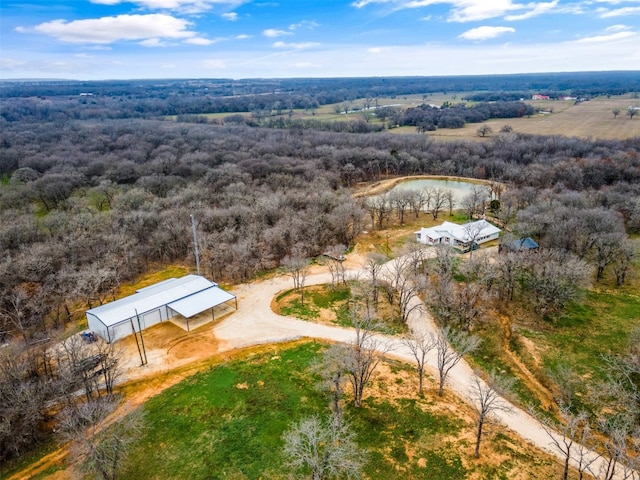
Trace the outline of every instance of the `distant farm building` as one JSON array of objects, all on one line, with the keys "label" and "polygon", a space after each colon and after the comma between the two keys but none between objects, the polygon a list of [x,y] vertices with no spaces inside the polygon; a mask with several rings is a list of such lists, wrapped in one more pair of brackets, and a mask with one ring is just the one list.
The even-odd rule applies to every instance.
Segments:
[{"label": "distant farm building", "polygon": [[415,233],[417,241],[422,244],[429,245],[437,245],[441,244],[448,245],[466,251],[479,245],[498,238],[501,230],[485,220],[479,220],[462,225],[445,221],[439,226],[428,228],[423,228]]},{"label": "distant farm building", "polygon": [[537,94],[533,94],[535,95],[532,95],[532,100],[548,100],[551,98],[547,95]]},{"label": "distant farm building", "polygon": [[214,308],[235,299],[235,306],[237,310],[237,300],[235,296],[220,288],[217,284],[197,275],[188,275],[180,278],[172,278],[138,290],[135,294],[89,310],[86,313],[89,329],[109,343],[133,334],[151,326],[170,319],[179,319],[182,323],[186,321],[186,331],[190,330],[190,319],[203,312],[211,309],[211,319],[214,319]]}]

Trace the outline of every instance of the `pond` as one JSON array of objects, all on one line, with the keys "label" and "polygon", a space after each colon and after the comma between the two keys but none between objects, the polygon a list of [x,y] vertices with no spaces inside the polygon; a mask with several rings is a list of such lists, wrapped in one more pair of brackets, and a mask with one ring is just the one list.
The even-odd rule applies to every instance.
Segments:
[{"label": "pond", "polygon": [[465,196],[466,196],[472,191],[473,187],[479,187],[485,191],[487,199],[489,195],[489,189],[488,185],[456,180],[438,179],[418,179],[414,180],[409,180],[398,184],[391,190],[389,192],[405,190],[421,190],[427,188],[439,188],[452,191],[456,205],[460,206]]}]

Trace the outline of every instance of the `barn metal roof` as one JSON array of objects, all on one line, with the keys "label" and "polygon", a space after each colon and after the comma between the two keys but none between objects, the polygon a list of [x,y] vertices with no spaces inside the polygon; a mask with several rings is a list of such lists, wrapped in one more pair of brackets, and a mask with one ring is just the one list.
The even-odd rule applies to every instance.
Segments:
[{"label": "barn metal roof", "polygon": [[[180,278],[172,278],[139,290],[133,295],[90,309],[86,312],[98,318],[108,327],[117,324],[123,321],[136,316],[136,312],[140,315],[197,294],[210,290],[209,294],[214,298],[223,298],[220,292],[234,297],[218,287],[216,283],[212,282],[201,276],[195,275],[187,275]],[[208,304],[198,296],[198,300],[193,306]],[[212,307],[206,306],[200,312]],[[211,305],[217,305],[229,299]],[[177,308],[172,308],[182,314]]]},{"label": "barn metal roof", "polygon": [[168,304],[169,307],[183,316],[189,318],[208,309],[216,306],[235,298],[235,296],[215,286]]}]

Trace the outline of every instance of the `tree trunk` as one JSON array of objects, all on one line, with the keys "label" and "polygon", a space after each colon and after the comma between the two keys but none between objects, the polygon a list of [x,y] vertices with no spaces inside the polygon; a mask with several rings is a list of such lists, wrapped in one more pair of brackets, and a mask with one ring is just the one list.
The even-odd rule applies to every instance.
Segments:
[{"label": "tree trunk", "polygon": [[479,421],[476,441],[475,452],[474,454],[475,458],[479,458],[480,454],[480,446],[482,434],[484,419],[480,417]]}]

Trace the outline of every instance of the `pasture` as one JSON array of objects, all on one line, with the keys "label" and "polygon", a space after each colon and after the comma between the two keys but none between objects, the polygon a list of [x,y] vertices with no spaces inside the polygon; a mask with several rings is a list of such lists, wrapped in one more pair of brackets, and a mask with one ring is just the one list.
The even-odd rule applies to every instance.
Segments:
[{"label": "pasture", "polygon": [[[326,346],[316,343],[304,343],[291,346],[273,346],[267,351],[214,366],[168,389],[145,404],[148,428],[133,448],[122,478],[257,479],[286,479],[291,477],[282,453],[283,442],[282,435],[294,421],[313,415],[328,415],[328,397],[317,389],[318,378],[310,369]],[[388,361],[382,365],[366,395],[364,406],[357,410],[346,403],[345,413],[357,436],[357,443],[367,451],[363,479],[391,478],[451,480],[501,478],[520,479],[557,477],[560,467],[550,456],[524,444],[508,430],[493,425],[486,431],[487,439],[480,461],[473,458],[473,415],[470,407],[448,393],[442,398],[436,397],[434,380],[429,378],[425,397],[417,396],[415,374],[409,365]]]},{"label": "pasture", "polygon": [[[587,138],[622,139],[640,136],[640,114],[631,119],[626,114],[628,107],[640,107],[640,99],[628,95],[609,97],[604,96],[577,103],[573,100],[524,100],[541,112],[530,117],[503,119],[492,119],[482,123],[470,123],[459,129],[440,129],[425,134],[431,137],[446,140],[472,139],[479,141],[488,141],[499,132],[501,128],[508,125],[517,133],[540,135],[560,135]],[[375,109],[364,110],[366,99],[360,98],[351,101],[325,105],[312,109],[304,109],[283,110],[280,117],[300,120],[311,119],[328,122],[343,121],[364,121],[372,123],[381,123],[375,116]],[[414,108],[424,103],[439,106],[445,102],[458,103],[463,102],[464,92],[407,95],[369,99],[370,105],[387,106],[403,109]],[[249,121],[254,116],[248,112],[222,113],[198,115],[213,121],[222,122],[234,115],[240,115]],[[417,129],[413,127],[401,127],[387,130],[395,134],[417,134]],[[494,132],[484,137],[478,137],[477,130],[482,125],[489,125]],[[621,112],[616,118],[612,112],[617,109]],[[274,111],[270,113],[271,118],[277,118]],[[175,115],[166,119],[176,120]]]}]

